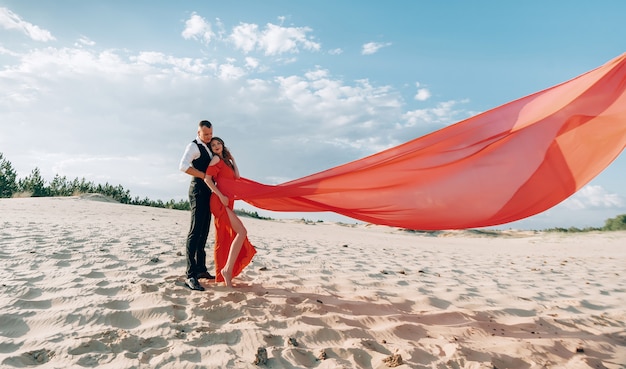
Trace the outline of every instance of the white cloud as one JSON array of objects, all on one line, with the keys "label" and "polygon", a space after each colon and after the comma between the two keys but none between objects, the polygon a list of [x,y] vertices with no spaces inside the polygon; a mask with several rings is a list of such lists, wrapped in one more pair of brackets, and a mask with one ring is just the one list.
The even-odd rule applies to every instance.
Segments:
[{"label": "white cloud", "polygon": [[129,60],[136,62],[138,66],[145,65],[143,66],[162,67],[166,72],[169,68],[173,69],[169,72],[181,72],[193,74],[200,74],[209,71],[214,71],[218,69],[215,63],[207,63],[203,60],[195,58],[179,58],[167,55],[160,52],[140,52],[137,56],[129,56]]},{"label": "white cloud", "polygon": [[[590,227],[602,227],[607,219],[626,213],[626,201],[622,196],[607,192],[602,186],[589,184],[583,187],[577,192],[559,204],[537,215],[512,223],[499,227],[503,228],[544,229],[558,227],[566,228],[573,227],[583,228]],[[610,166],[607,171],[612,169]]]},{"label": "white cloud", "polygon": [[402,115],[402,119],[406,122],[404,127],[410,127],[422,125],[434,125],[445,126],[454,123],[459,120],[468,116],[468,111],[461,109],[456,109],[456,106],[460,103],[466,103],[467,101],[448,101],[439,103],[434,107],[408,111]]},{"label": "white cloud", "polygon": [[307,38],[306,34],[312,30],[307,27],[282,27],[271,24],[267,24],[267,27],[261,39],[261,46],[265,51],[265,55],[273,55],[285,53],[297,53],[300,47],[306,50],[313,51],[317,51],[320,49],[321,45]]},{"label": "white cloud", "polygon": [[232,64],[222,64],[219,68],[219,78],[225,80],[229,80],[238,79],[244,76],[246,73],[243,69]]},{"label": "white cloud", "polygon": [[94,46],[95,44],[95,42],[87,37],[82,35],[74,45],[77,47],[80,47],[81,45],[88,46]]},{"label": "white cloud", "polygon": [[429,90],[425,88],[419,88],[414,98],[414,99],[420,101],[424,101],[430,98],[431,96],[431,94]]},{"label": "white cloud", "polygon": [[[321,50],[321,45],[308,35],[313,31],[307,27],[288,27],[267,23],[263,29],[257,24],[247,23],[241,23],[233,28],[230,34],[225,31],[223,23],[217,18],[216,24],[219,31],[217,35],[212,29],[211,24],[202,17],[195,13],[186,21],[182,36],[186,39],[194,39],[199,40],[206,44],[215,40],[226,43],[245,54],[258,52],[266,56],[281,57],[286,54],[297,54],[303,51],[315,52]],[[246,67],[255,69],[260,65],[260,61],[255,57],[254,59],[245,59],[247,63]],[[295,57],[289,58],[279,58],[273,61],[288,64],[297,61]],[[282,22],[285,18],[278,18]]]},{"label": "white cloud", "polygon": [[252,51],[256,48],[259,38],[258,25],[245,23],[239,25],[234,28],[229,38],[234,44],[236,48],[241,50],[245,53],[248,53]]},{"label": "white cloud", "polygon": [[183,39],[195,39],[207,44],[211,42],[211,40],[215,35],[211,28],[211,24],[207,22],[204,18],[194,13],[193,13],[189,19],[185,23],[185,28],[182,33]]},{"label": "white cloud", "polygon": [[363,45],[361,53],[364,55],[370,55],[375,53],[379,51],[381,48],[386,47],[391,45],[391,43],[386,43],[370,42]]},{"label": "white cloud", "polygon": [[11,50],[7,49],[0,45],[0,55],[7,55],[11,56],[16,57],[20,56],[20,54]]},{"label": "white cloud", "polygon": [[282,77],[278,78],[282,98],[287,100],[294,109],[307,115],[318,117],[320,127],[336,128],[342,126],[350,126],[362,133],[352,132],[358,136],[376,131],[374,127],[369,130],[362,129],[364,124],[373,116],[389,109],[393,110],[402,106],[398,95],[392,92],[389,86],[375,87],[370,84],[368,80],[356,81],[354,86],[346,85],[341,81],[330,78],[327,70],[318,69],[307,73],[302,77],[296,76]]},{"label": "white cloud", "polygon": [[0,7],[0,25],[6,29],[11,30],[17,30],[23,33],[34,41],[39,41],[46,42],[56,40],[49,31],[32,24],[23,20],[16,14],[4,7]]},{"label": "white cloud", "polygon": [[247,68],[252,69],[256,69],[259,67],[259,63],[260,64],[258,59],[251,57],[246,57],[245,60],[245,64]]},{"label": "white cloud", "polygon": [[418,89],[416,94],[414,97],[415,100],[420,101],[424,101],[428,100],[431,96],[431,95],[430,91],[426,88],[420,86],[422,85],[418,82],[415,83],[417,89]]},{"label": "white cloud", "polygon": [[598,185],[589,185],[585,186],[569,198],[563,202],[563,206],[573,210],[578,209],[603,208],[619,208],[624,206],[624,199],[617,194],[609,193],[602,187]]},{"label": "white cloud", "polygon": [[135,57],[131,58],[139,63],[153,65],[158,64],[167,64],[168,57],[164,54],[160,52],[141,52]]},{"label": "white cloud", "polygon": [[226,33],[223,22],[222,22],[220,18],[216,18],[215,21],[215,27],[217,30],[216,37],[220,39],[220,40],[224,38]]},{"label": "white cloud", "polygon": [[336,49],[332,49],[327,52],[331,55],[339,55],[343,53],[343,50],[340,48],[334,48]]},{"label": "white cloud", "polygon": [[286,53],[297,53],[302,49],[310,51],[317,51],[321,48],[320,44],[311,40],[307,35],[312,30],[307,27],[284,27],[268,23],[264,30],[260,30],[257,24],[242,23],[234,28],[229,38],[236,48],[246,53],[256,50],[260,50],[267,56],[279,55]]}]

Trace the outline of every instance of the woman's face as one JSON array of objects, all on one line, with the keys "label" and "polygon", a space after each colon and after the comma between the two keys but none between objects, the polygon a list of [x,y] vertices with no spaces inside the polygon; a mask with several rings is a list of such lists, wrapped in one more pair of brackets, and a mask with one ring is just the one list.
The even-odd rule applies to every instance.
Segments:
[{"label": "woman's face", "polygon": [[221,155],[223,150],[223,146],[220,141],[216,140],[212,140],[210,143],[211,151],[216,154]]}]

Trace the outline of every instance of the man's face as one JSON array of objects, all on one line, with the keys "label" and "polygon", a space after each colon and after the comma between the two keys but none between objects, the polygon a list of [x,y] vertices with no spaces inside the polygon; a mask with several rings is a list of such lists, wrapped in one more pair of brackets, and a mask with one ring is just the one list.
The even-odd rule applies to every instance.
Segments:
[{"label": "man's face", "polygon": [[212,128],[208,128],[208,127],[203,126],[199,128],[198,133],[199,138],[207,145],[210,141],[212,137],[212,132],[213,132]]}]

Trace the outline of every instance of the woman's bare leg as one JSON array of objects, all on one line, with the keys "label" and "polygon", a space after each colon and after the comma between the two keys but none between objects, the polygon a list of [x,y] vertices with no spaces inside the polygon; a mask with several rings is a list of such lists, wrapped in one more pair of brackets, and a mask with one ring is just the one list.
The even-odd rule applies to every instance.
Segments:
[{"label": "woman's bare leg", "polygon": [[224,268],[221,271],[226,286],[231,287],[232,285],[232,275],[235,263],[241,249],[244,241],[247,235],[247,231],[240,219],[239,219],[232,209],[228,208],[226,210],[232,227],[236,234],[231,244],[226,264]]}]

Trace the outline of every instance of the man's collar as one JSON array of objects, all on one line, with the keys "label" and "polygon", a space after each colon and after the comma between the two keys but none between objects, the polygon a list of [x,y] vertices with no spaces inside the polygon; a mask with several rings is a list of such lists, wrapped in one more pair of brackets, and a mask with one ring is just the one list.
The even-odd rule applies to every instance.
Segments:
[{"label": "man's collar", "polygon": [[211,158],[212,156],[213,158],[213,154],[210,149],[208,145],[209,144],[206,144],[201,140],[199,136],[196,138],[196,142],[204,145],[208,152]]},{"label": "man's collar", "polygon": [[204,143],[199,136],[197,136],[196,141],[198,143],[200,143],[204,145],[208,148],[208,144]]}]

